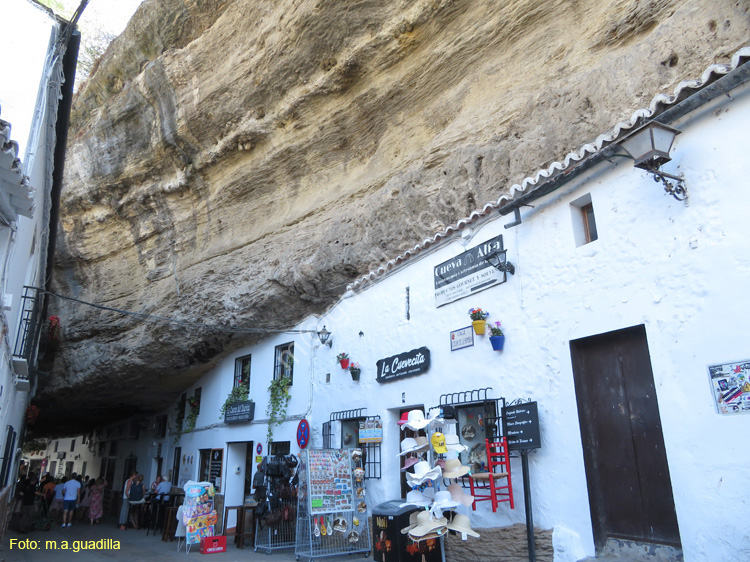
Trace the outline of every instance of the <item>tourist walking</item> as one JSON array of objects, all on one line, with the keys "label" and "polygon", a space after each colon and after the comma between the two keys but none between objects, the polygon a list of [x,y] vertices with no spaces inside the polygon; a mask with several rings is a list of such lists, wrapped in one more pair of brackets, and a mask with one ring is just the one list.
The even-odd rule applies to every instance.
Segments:
[{"label": "tourist walking", "polygon": [[104,489],[106,482],[101,476],[95,482],[90,491],[90,502],[89,511],[90,525],[98,523],[103,514],[103,503]]},{"label": "tourist walking", "polygon": [[71,526],[74,514],[77,506],[80,501],[81,484],[76,478],[76,474],[73,473],[70,480],[66,481],[63,487],[63,520],[61,527]]}]

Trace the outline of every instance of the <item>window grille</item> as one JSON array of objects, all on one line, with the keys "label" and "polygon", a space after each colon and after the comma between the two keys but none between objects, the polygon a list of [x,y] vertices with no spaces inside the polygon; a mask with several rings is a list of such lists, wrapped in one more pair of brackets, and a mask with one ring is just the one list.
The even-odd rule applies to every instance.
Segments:
[{"label": "window grille", "polygon": [[246,385],[249,389],[251,362],[251,354],[235,359],[235,369],[233,387],[237,387],[241,385]]},{"label": "window grille", "polygon": [[289,379],[289,384],[291,385],[293,381],[294,346],[294,342],[289,342],[275,347],[275,360],[273,378],[276,380],[285,377]]},{"label": "window grille", "polygon": [[0,470],[0,486],[7,486],[10,474],[11,475],[12,457],[15,450],[16,432],[12,426],[8,425],[6,428],[6,436],[4,452],[2,459],[2,467]]},{"label": "window grille", "polygon": [[24,293],[22,298],[19,330],[17,336],[13,356],[25,359],[30,363],[32,362],[32,355],[37,344],[43,323],[41,318],[43,307],[43,302],[42,294],[35,287],[24,286]]},{"label": "window grille", "polygon": [[[323,448],[341,448],[355,444],[363,451],[363,466],[365,470],[365,479],[380,479],[382,474],[381,451],[381,442],[371,442],[359,443],[358,433],[354,443],[344,443],[345,435],[343,435],[342,427],[349,422],[350,427],[357,427],[360,422],[375,421],[380,422],[380,416],[367,416],[363,413],[367,408],[361,408],[330,413],[329,421],[323,424]],[[339,433],[334,435],[332,421],[339,421]]]}]

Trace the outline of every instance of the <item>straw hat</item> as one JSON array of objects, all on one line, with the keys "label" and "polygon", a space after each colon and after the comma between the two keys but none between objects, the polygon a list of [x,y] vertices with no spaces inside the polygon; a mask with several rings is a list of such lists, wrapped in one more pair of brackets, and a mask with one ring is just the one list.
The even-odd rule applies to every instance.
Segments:
[{"label": "straw hat", "polygon": [[469,473],[469,468],[462,465],[460,459],[447,459],[445,464],[445,468],[443,474],[443,478],[458,478],[465,475]]},{"label": "straw hat", "polygon": [[444,534],[446,531],[447,519],[443,517],[437,519],[433,519],[429,511],[420,511],[417,517],[417,525],[408,533],[410,537],[421,538],[430,533]]},{"label": "straw hat", "polygon": [[417,526],[417,518],[420,512],[418,510],[412,512],[409,517],[409,525],[400,530],[402,534],[408,533],[412,529]]},{"label": "straw hat", "polygon": [[471,536],[478,538],[481,536],[478,533],[471,529],[470,521],[469,517],[462,514],[456,514],[453,518],[451,522],[447,524],[447,528],[460,533],[464,533]]},{"label": "straw hat", "polygon": [[411,486],[418,486],[422,484],[427,480],[434,480],[440,478],[442,471],[440,467],[433,467],[432,469],[427,461],[420,461],[414,465],[414,474],[406,472],[407,483]]},{"label": "straw hat", "polygon": [[447,488],[450,493],[453,500],[459,502],[467,507],[471,505],[474,501],[474,497],[465,493],[463,487],[457,483],[453,483]]},{"label": "straw hat", "polygon": [[408,492],[406,498],[406,502],[399,505],[399,507],[404,507],[408,505],[420,507],[425,507],[431,504],[431,499],[427,498],[418,490],[413,490]]}]

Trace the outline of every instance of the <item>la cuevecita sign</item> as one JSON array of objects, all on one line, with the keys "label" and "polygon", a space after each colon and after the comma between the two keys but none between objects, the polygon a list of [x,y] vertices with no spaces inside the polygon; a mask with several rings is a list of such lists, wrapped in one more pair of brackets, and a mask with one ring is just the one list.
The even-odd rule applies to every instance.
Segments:
[{"label": "la cuevecita sign", "polygon": [[430,353],[429,349],[425,347],[416,349],[376,361],[377,371],[376,381],[382,383],[399,378],[421,374],[427,371],[430,365]]}]

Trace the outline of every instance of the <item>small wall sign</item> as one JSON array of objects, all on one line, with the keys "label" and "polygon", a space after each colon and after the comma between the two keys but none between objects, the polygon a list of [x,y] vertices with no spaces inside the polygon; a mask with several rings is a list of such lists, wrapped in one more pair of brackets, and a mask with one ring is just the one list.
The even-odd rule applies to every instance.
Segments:
[{"label": "small wall sign", "polygon": [[428,370],[430,365],[430,353],[429,349],[425,347],[416,349],[383,359],[377,361],[377,382],[383,383],[400,378],[422,374]]},{"label": "small wall sign", "polygon": [[513,450],[536,449],[541,447],[537,402],[528,402],[502,408],[502,412],[504,433],[507,438],[508,446],[509,450]]},{"label": "small wall sign", "polygon": [[262,443],[258,443],[256,447],[256,453],[257,455],[261,455],[263,450],[263,446]]},{"label": "small wall sign", "polygon": [[451,351],[455,351],[461,349],[473,346],[474,344],[474,331],[472,325],[464,328],[450,332],[450,337]]},{"label": "small wall sign", "polygon": [[750,413],[750,360],[713,365],[708,367],[710,380],[717,411],[721,415]]}]

